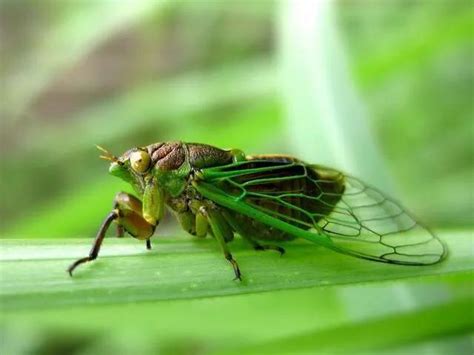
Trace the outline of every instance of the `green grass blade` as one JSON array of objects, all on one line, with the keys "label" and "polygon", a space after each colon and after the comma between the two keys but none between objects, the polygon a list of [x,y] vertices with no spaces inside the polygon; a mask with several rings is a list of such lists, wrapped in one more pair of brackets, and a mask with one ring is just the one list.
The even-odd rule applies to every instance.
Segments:
[{"label": "green grass blade", "polygon": [[[40,349],[56,349],[59,341],[72,347],[87,348],[89,354],[104,353],[104,347],[112,351],[118,345],[145,354],[167,353],[176,354],[181,349],[203,349],[205,353],[213,350],[221,352],[239,348],[242,352],[252,346],[261,350],[264,343],[270,345],[281,339],[286,339],[291,342],[298,334],[331,334],[332,339],[323,339],[325,347],[332,341],[336,343],[346,336],[345,330],[352,324],[358,324],[363,337],[367,339],[362,329],[373,331],[370,326],[364,328],[364,324],[371,325],[385,318],[392,319],[398,315],[417,314],[413,322],[424,322],[422,311],[444,306],[465,300],[472,292],[469,287],[470,274],[448,274],[426,277],[380,282],[307,288],[199,299],[176,300],[136,303],[100,304],[93,306],[76,306],[22,311],[4,312],[0,318],[0,326],[3,330],[2,347],[9,350],[2,353],[46,353]],[[394,329],[390,336],[391,344],[400,343],[399,347],[389,347],[405,355],[415,348],[434,346],[443,353],[463,353],[455,350],[465,348],[466,340],[462,334],[448,339],[451,333],[445,334],[453,325],[443,323],[443,318],[439,319],[437,325],[439,332],[436,338],[424,338],[417,333],[427,334],[423,327],[410,327],[412,339],[421,338],[419,344],[402,344],[402,339],[396,341],[398,330]],[[419,296],[421,302],[414,306],[407,307],[406,297],[400,297],[400,288],[411,294]],[[132,352],[121,349],[114,354],[126,354]],[[312,347],[313,353],[319,349],[317,344]],[[24,352],[25,346],[30,348],[29,352]],[[358,309],[354,314],[351,309]]]},{"label": "green grass blade", "polygon": [[382,264],[349,257],[304,242],[287,244],[287,255],[280,257],[274,253],[257,253],[239,240],[232,243],[231,248],[244,276],[244,282],[232,281],[232,270],[212,240],[171,239],[159,237],[154,238],[154,251],[146,251],[144,243],[127,239],[122,241],[114,238],[105,241],[100,259],[79,268],[72,279],[64,271],[70,263],[77,258],[87,255],[92,240],[29,241],[1,240],[0,271],[2,279],[0,302],[4,310],[31,308],[47,308],[63,306],[143,301],[198,298],[317,286],[348,284],[445,274],[473,272],[474,266],[472,247],[472,231],[442,233],[442,238],[448,245],[450,256],[442,263],[433,266],[415,267]]},{"label": "green grass blade", "polygon": [[359,353],[381,349],[389,349],[396,346],[436,337],[447,334],[469,334],[474,327],[474,319],[466,315],[466,311],[472,310],[474,306],[474,300],[470,298],[413,312],[406,312],[388,317],[350,324],[321,331],[310,332],[292,337],[280,339],[271,343],[266,343],[259,346],[255,344],[247,349],[239,349],[238,354],[259,354],[263,352],[292,353],[311,352],[317,350],[323,353],[354,351]]}]

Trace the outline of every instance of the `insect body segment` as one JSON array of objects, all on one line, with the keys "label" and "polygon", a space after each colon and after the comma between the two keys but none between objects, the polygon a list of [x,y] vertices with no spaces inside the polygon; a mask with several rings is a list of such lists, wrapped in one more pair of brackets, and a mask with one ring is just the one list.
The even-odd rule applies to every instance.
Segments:
[{"label": "insect body segment", "polygon": [[233,267],[236,279],[241,279],[241,272],[227,245],[238,234],[257,250],[275,250],[283,254],[285,249],[275,243],[290,241],[299,237],[345,254],[382,262],[412,265],[428,265],[442,260],[446,254],[445,246],[428,230],[422,226],[396,202],[383,195],[380,191],[336,170],[317,165],[306,164],[293,157],[274,155],[247,156],[240,150],[224,150],[204,144],[169,142],[152,144],[146,147],[134,148],[117,157],[102,148],[103,158],[111,161],[109,172],[131,184],[138,197],[121,192],[116,196],[113,209],[107,216],[99,230],[89,256],[78,260],[68,268],[70,274],[79,264],[96,259],[107,229],[114,220],[118,224],[119,236],[124,230],[137,239],[146,240],[147,249],[151,247],[150,239],[163,216],[166,206],[174,213],[184,230],[192,235],[202,238],[209,234],[217,241],[225,257]]}]

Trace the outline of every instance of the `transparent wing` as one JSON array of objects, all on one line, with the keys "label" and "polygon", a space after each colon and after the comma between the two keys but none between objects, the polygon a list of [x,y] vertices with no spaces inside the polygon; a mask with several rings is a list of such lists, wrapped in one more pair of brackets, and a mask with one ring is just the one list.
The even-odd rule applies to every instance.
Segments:
[{"label": "transparent wing", "polygon": [[[260,218],[261,222],[295,235],[318,242],[337,251],[359,257],[383,262],[414,265],[426,265],[438,262],[446,255],[444,244],[430,231],[421,225],[398,203],[358,179],[344,174],[336,170],[316,165],[309,165],[287,157],[272,157],[267,159],[260,157],[258,159],[207,169],[202,172],[201,178],[212,186],[212,190],[223,196],[207,193],[204,187],[200,191],[204,195],[227,207],[254,218]],[[316,237],[322,235],[327,237],[325,241]]]},{"label": "transparent wing", "polygon": [[[348,250],[353,254],[372,259],[388,262],[404,264],[432,264],[441,260],[445,254],[445,247],[436,236],[419,222],[397,202],[389,198],[378,190],[365,184],[356,178],[339,173],[344,181],[345,188],[338,201],[334,206],[332,212],[318,221],[317,225],[324,234],[328,235],[335,244],[343,250]],[[321,184],[319,180],[314,180],[314,184]]]}]

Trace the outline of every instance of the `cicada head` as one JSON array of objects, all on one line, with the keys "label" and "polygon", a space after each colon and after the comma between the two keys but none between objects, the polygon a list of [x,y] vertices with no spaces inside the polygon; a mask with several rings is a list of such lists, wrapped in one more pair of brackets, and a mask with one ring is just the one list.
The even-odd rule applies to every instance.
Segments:
[{"label": "cicada head", "polygon": [[143,192],[144,186],[144,179],[150,170],[151,164],[151,158],[146,148],[133,148],[124,152],[121,156],[117,157],[101,146],[96,146],[102,153],[101,158],[110,161],[109,172],[110,174],[119,178],[131,184],[137,192]]}]

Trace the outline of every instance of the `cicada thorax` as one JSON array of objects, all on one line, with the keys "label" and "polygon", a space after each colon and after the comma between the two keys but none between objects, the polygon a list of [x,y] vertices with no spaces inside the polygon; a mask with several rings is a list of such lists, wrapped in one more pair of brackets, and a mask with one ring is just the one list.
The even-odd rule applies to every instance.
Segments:
[{"label": "cicada thorax", "polygon": [[189,161],[192,167],[196,169],[201,169],[209,167],[219,166],[229,164],[233,161],[233,156],[231,152],[232,151],[220,149],[209,145],[196,143],[187,143],[186,148],[189,155]]},{"label": "cicada thorax", "polygon": [[183,168],[183,165],[189,164],[189,168],[199,169],[216,166],[219,166],[231,163],[233,158],[231,152],[208,145],[195,143],[185,143],[177,142],[155,143],[147,147],[153,166],[163,171],[177,170]]},{"label": "cicada thorax", "polygon": [[189,179],[192,173],[197,170],[210,167],[219,166],[231,163],[233,159],[231,152],[204,144],[186,143],[178,141],[176,142],[155,143],[145,147],[150,157],[151,167],[149,171],[149,177],[153,177],[164,194],[174,197],[178,197],[185,192],[186,188],[189,183]]},{"label": "cicada thorax", "polygon": [[[340,199],[344,191],[344,176],[336,171],[319,169],[315,166],[303,164],[295,158],[284,156],[273,156],[254,156],[248,157],[249,161],[244,168],[249,170],[263,168],[274,167],[274,169],[267,169],[263,172],[257,172],[250,174],[245,174],[240,177],[235,178],[239,186],[245,186],[245,191],[235,187],[232,194],[236,196],[241,195],[242,199],[291,224],[307,230],[314,227],[320,219],[330,214],[333,208]],[[244,215],[235,213],[235,218],[243,225],[250,226],[254,238],[265,240],[291,240],[295,238],[293,235],[270,227],[263,223]],[[227,186],[225,190],[230,191],[232,187]]]}]

